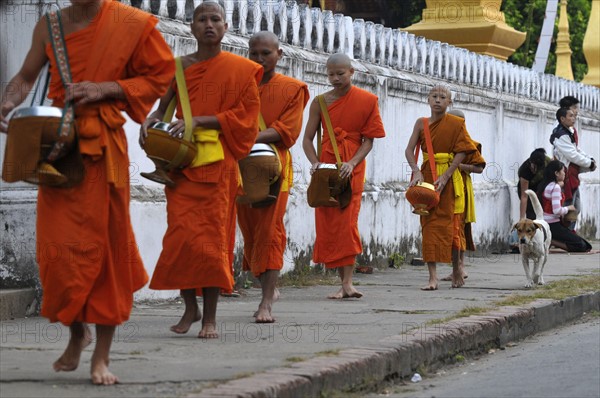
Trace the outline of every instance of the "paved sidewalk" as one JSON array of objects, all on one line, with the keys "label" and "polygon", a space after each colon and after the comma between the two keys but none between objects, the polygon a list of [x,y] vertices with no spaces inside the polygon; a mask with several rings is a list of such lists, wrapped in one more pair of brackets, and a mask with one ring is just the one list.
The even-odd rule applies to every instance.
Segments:
[{"label": "paved sidewalk", "polygon": [[[403,265],[401,269],[376,270],[371,275],[357,274],[358,287],[366,295],[361,299],[329,300],[325,297],[338,286],[322,286],[281,289],[282,299],[275,305],[273,313],[277,320],[274,324],[254,324],[252,316],[260,300],[260,288],[245,290],[241,298],[220,298],[218,310],[219,339],[206,341],[195,338],[201,326],[195,323],[187,335],[175,335],[167,329],[181,317],[183,305],[174,302],[145,303],[135,305],[130,321],[118,327],[113,346],[111,370],[120,377],[121,384],[109,387],[93,387],[89,381],[90,348],[84,352],[79,370],[67,373],[53,373],[51,366],[53,361],[61,355],[68,339],[68,329],[38,317],[11,320],[0,322],[0,397],[128,397],[206,395],[223,395],[225,390],[237,395],[231,384],[221,385],[229,380],[254,380],[262,372],[277,373],[314,356],[319,359],[303,363],[322,363],[335,362],[336,355],[349,349],[366,347],[383,352],[395,341],[401,345],[407,342],[397,335],[410,330],[412,335],[425,334],[432,329],[424,323],[430,320],[448,317],[467,307],[484,307],[512,293],[528,294],[533,291],[524,289],[525,278],[519,255],[505,254],[479,258],[467,258],[468,279],[465,287],[451,290],[449,282],[441,282],[439,291],[423,292],[418,289],[427,281],[427,269],[423,266]],[[545,273],[546,282],[600,271],[600,254],[577,255],[566,254],[551,254]],[[252,385],[257,390],[274,391],[266,381],[262,386]],[[439,274],[444,277],[451,268],[447,266],[439,266]]]}]

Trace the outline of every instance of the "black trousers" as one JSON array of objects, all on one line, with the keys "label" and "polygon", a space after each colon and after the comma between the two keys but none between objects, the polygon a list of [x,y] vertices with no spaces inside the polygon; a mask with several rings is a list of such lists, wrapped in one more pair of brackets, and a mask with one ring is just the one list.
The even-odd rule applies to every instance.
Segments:
[{"label": "black trousers", "polygon": [[592,248],[591,244],[584,239],[568,228],[564,226],[559,222],[549,224],[552,235],[552,240],[559,241],[565,243],[567,247],[569,252],[589,252]]}]

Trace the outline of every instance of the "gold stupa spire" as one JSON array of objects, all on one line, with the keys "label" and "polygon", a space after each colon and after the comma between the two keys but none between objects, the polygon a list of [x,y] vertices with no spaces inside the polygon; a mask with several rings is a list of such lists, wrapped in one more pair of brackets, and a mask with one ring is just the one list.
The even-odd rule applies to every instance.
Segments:
[{"label": "gold stupa spire", "polygon": [[561,0],[560,7],[560,13],[558,27],[557,43],[555,52],[556,56],[556,68],[555,75],[570,80],[574,80],[573,75],[571,61],[571,56],[569,27],[567,9],[567,0]]}]

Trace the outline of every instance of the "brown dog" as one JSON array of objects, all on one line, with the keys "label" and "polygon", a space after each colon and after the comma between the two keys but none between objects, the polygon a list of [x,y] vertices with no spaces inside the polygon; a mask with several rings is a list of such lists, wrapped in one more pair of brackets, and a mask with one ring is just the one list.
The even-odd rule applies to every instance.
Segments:
[{"label": "brown dog", "polygon": [[[551,240],[551,234],[549,226],[547,222],[543,220],[543,210],[535,193],[530,190],[525,191],[532,203],[536,216],[536,220],[523,219],[516,223],[513,228],[517,230],[519,242],[519,247],[522,258],[522,262],[527,280],[525,287],[529,288],[537,284],[544,285],[543,273],[544,267],[547,261]],[[533,261],[534,268],[533,275],[530,273],[529,258]]]}]

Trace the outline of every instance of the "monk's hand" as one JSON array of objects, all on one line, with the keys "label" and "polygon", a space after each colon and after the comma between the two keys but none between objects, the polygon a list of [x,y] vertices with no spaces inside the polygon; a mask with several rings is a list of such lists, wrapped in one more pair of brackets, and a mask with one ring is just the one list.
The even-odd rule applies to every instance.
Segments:
[{"label": "monk's hand", "polygon": [[340,168],[340,176],[341,178],[345,178],[350,177],[354,168],[354,165],[351,163],[347,162],[343,162]]},{"label": "monk's hand", "polygon": [[310,174],[312,175],[318,168],[321,163],[322,162],[316,162],[312,164],[310,170]]},{"label": "monk's hand", "polygon": [[15,105],[13,102],[9,101],[4,101],[0,106],[0,132],[5,133],[7,133],[8,127],[8,120],[7,115],[14,109]]},{"label": "monk's hand", "polygon": [[87,81],[67,84],[67,88],[65,92],[65,101],[72,101],[78,105],[101,101],[110,97],[110,88],[106,85],[107,84]]},{"label": "monk's hand", "polygon": [[434,184],[436,187],[436,191],[441,193],[448,182],[450,178],[450,176],[445,173],[444,172],[434,183]]},{"label": "monk's hand", "polygon": [[160,119],[153,117],[148,117],[142,124],[140,128],[139,139],[139,143],[142,149],[144,148],[145,140],[146,139],[148,135],[147,130],[152,124],[160,121]]},{"label": "monk's hand", "polygon": [[423,178],[422,174],[420,170],[417,170],[413,172],[413,176],[409,184],[409,188],[410,187],[414,186],[421,182],[423,182]]},{"label": "monk's hand", "polygon": [[170,135],[176,138],[181,139],[183,138],[185,130],[185,123],[183,119],[178,119],[180,120],[173,121],[169,126],[169,131]]}]

